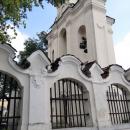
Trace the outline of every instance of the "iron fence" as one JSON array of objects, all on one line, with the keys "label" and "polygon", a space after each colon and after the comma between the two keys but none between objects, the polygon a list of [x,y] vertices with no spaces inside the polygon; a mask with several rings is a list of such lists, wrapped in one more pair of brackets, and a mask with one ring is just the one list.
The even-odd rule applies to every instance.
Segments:
[{"label": "iron fence", "polygon": [[110,86],[109,87],[107,93],[107,99],[109,107],[110,115],[111,120],[112,124],[119,124],[126,123],[130,122],[130,115],[129,106],[130,100],[128,99],[127,98],[127,92],[123,87],[119,87],[119,85],[118,84],[114,84]]},{"label": "iron fence", "polygon": [[77,82],[69,79],[64,79],[60,80],[56,83],[55,83],[53,88],[50,88],[50,99],[51,113],[51,117],[52,127],[53,129],[58,128],[62,128],[79,127],[85,127],[87,126],[86,121],[89,116],[89,114],[86,110],[88,99],[85,95],[85,93],[82,86]]},{"label": "iron fence", "polygon": [[0,72],[0,130],[17,130],[20,118],[20,106],[21,94],[21,90],[16,80],[8,75],[2,72]]}]

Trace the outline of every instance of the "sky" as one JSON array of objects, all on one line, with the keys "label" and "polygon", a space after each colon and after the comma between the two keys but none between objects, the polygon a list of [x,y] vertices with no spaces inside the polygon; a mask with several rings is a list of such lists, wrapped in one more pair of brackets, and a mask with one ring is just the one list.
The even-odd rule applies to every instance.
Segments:
[{"label": "sky", "polygon": [[[116,21],[114,25],[113,26],[113,37],[116,60],[116,63],[122,66],[123,66],[124,69],[128,69],[130,66],[130,43],[130,9],[129,4],[130,6],[130,0],[107,0],[106,5],[107,15],[114,18]],[[18,34],[17,39],[12,41],[13,44],[12,44],[18,51],[23,50],[24,46],[23,47],[23,42],[29,37],[34,38],[32,37],[36,37],[36,34],[42,31],[50,32],[49,31],[50,26],[53,24],[53,23],[57,14],[56,8],[55,8],[49,4],[48,4],[44,2],[44,9],[38,8],[33,8],[33,11],[28,13],[28,17],[27,22],[26,20],[27,25],[26,29],[25,29],[21,27],[18,29],[17,30]],[[10,33],[11,35],[11,32]]]}]

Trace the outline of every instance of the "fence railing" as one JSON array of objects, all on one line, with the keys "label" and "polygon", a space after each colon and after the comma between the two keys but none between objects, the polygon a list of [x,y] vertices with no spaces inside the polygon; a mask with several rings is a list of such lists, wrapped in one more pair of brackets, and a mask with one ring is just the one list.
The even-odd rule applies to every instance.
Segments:
[{"label": "fence railing", "polygon": [[83,92],[83,87],[75,81],[68,79],[64,79],[60,80],[54,84],[54,87],[50,88],[50,97],[51,115],[51,119],[52,127],[53,129],[58,128],[62,128],[79,127],[86,127],[87,125],[86,121],[88,120],[90,115],[89,114],[86,108],[88,107],[87,105],[88,99],[84,91]]},{"label": "fence railing", "polygon": [[121,87],[118,85],[112,84],[114,85],[109,86],[107,93],[107,99],[109,107],[110,116],[112,124],[119,124],[126,123],[130,122],[130,111],[129,106],[130,100],[128,99],[127,98],[127,91],[122,87]]},{"label": "fence railing", "polygon": [[8,75],[2,72],[0,72],[0,130],[17,130],[18,124],[19,124],[20,116],[20,106],[21,94],[21,90],[16,80]]}]

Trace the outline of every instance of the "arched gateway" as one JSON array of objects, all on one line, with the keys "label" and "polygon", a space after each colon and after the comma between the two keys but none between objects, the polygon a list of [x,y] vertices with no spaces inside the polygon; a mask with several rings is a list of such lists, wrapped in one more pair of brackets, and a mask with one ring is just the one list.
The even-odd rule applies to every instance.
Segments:
[{"label": "arched gateway", "polygon": [[20,125],[20,120],[21,116],[20,111],[21,99],[22,95],[20,86],[16,79],[8,74],[7,74],[4,72],[0,71],[0,130],[18,130],[18,129]]},{"label": "arched gateway", "polygon": [[50,88],[50,97],[51,115],[51,119],[52,127],[53,129],[62,128],[82,127],[85,127],[92,126],[90,110],[90,106],[89,93],[85,87],[79,82],[73,79],[65,78],[66,79],[61,79],[54,83],[54,87]]}]

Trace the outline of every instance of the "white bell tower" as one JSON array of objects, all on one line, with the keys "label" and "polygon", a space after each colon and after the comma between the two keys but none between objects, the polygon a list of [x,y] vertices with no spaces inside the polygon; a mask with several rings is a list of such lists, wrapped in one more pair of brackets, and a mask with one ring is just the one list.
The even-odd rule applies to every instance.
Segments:
[{"label": "white bell tower", "polygon": [[70,54],[74,55],[82,61],[84,62],[88,61],[89,62],[96,60],[102,68],[103,67],[116,63],[115,62],[115,57],[113,45],[112,34],[113,34],[112,27],[115,21],[113,18],[106,16],[106,12],[105,5],[106,0],[67,0],[67,1],[59,5],[58,9],[58,14],[56,20],[52,26],[52,30],[48,35],[47,40],[48,38],[48,47],[49,45],[48,52],[49,58],[53,61],[57,58],[62,56],[63,55]]}]

